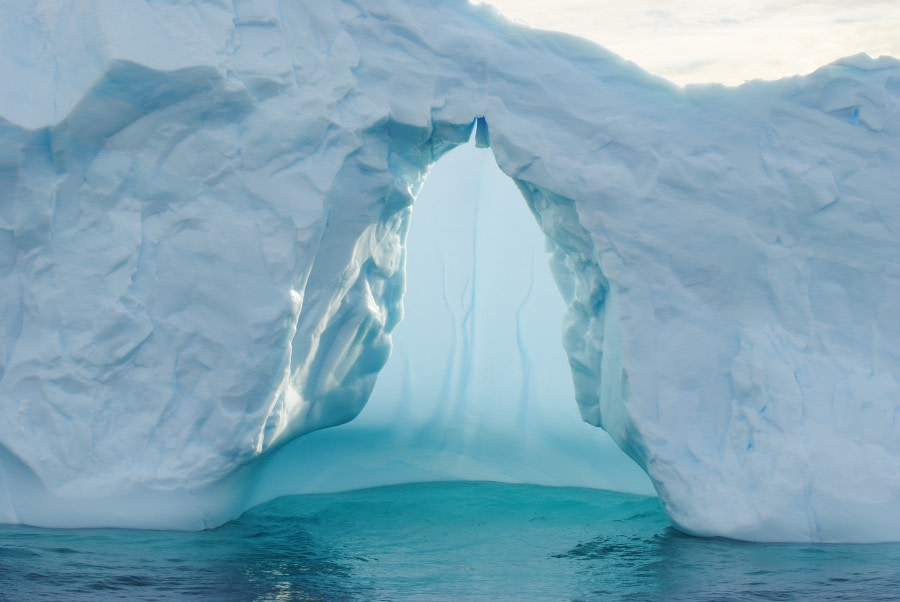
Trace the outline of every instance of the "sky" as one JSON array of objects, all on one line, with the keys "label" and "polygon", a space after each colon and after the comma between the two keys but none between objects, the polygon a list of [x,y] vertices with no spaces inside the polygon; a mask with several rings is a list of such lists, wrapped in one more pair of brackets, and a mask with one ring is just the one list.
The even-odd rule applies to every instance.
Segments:
[{"label": "sky", "polygon": [[809,72],[838,58],[866,52],[873,56],[888,54],[900,59],[900,0],[684,0],[676,2],[664,0],[488,0],[508,17],[535,27],[567,32],[592,40],[650,71],[679,84],[714,82],[736,85],[752,79],[772,79]]}]

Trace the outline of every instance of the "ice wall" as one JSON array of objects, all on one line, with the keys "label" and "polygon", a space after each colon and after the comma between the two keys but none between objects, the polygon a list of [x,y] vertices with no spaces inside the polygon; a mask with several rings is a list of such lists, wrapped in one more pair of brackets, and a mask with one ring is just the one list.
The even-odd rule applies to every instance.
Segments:
[{"label": "ice wall", "polygon": [[302,435],[351,420],[361,411],[390,352],[390,334],[401,317],[406,239],[413,200],[431,163],[468,137],[475,117],[502,170],[515,181],[553,250],[552,269],[567,307],[563,337],[581,416],[604,429],[648,473],[675,525],[688,532],[760,540],[870,541],[900,538],[900,427],[896,419],[900,385],[898,194],[900,65],[892,58],[853,57],[787,81],[679,89],[584,41],[512,26],[488,9],[457,1],[430,4],[401,1],[170,3],[45,1],[0,5],[0,101],[0,519],[13,522],[195,527],[216,524],[250,504],[267,456]]}]

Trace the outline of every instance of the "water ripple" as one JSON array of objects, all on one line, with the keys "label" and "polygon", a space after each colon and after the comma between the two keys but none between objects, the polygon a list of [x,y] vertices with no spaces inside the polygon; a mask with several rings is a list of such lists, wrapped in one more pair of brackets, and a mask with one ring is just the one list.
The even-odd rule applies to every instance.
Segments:
[{"label": "water ripple", "polygon": [[669,527],[656,499],[592,490],[481,483],[434,483],[397,486],[339,494],[289,497],[270,502],[217,529],[196,533],[113,530],[59,530],[0,525],[0,600],[169,600],[178,599],[249,600],[543,599],[596,600],[894,600],[900,590],[900,545],[830,546],[756,544],[688,537]]}]

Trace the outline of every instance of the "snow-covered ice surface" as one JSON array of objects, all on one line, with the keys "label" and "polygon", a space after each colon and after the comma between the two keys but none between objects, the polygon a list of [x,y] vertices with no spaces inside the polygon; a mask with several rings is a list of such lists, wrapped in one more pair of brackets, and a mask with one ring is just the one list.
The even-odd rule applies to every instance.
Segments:
[{"label": "snow-covered ice surface", "polygon": [[401,317],[406,239],[414,197],[431,163],[467,137],[479,117],[478,141],[491,146],[499,167],[517,183],[553,251],[551,266],[567,308],[563,337],[582,418],[603,428],[648,473],[672,521],[685,532],[757,540],[900,541],[900,236],[900,61],[852,56],[807,75],[779,81],[680,89],[585,41],[510,25],[490,10],[457,0],[432,4],[400,1],[181,3],[21,1],[0,5],[0,442],[0,521],[53,525],[118,525],[192,528],[220,523],[266,495],[266,459],[296,437],[353,419],[362,409],[390,352],[390,333]]}]

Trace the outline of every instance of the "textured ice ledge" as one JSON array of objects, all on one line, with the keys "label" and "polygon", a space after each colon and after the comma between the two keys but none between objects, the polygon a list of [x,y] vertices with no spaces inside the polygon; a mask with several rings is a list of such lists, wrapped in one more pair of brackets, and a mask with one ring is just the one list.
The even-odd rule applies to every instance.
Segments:
[{"label": "textured ice ledge", "polygon": [[159,3],[16,2],[0,7],[0,67],[7,85],[0,102],[0,520],[36,523],[199,526],[226,520],[246,504],[254,460],[298,435],[350,420],[361,410],[390,349],[389,332],[400,318],[405,238],[414,195],[433,160],[468,137],[476,116],[503,170],[517,182],[555,251],[554,270],[569,308],[565,338],[583,417],[604,428],[649,473],[673,522],[687,532],[762,540],[874,541],[900,538],[900,322],[895,318],[900,299],[900,64],[892,59],[848,58],[803,78],[681,90],[584,41],[512,27],[485,9],[461,3],[347,2],[242,2],[192,7]]}]

